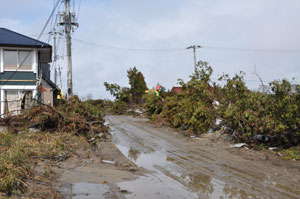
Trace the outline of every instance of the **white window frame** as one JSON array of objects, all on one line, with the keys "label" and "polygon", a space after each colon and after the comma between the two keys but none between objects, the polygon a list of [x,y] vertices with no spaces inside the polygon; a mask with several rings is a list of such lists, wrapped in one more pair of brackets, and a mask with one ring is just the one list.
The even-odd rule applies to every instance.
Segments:
[{"label": "white window frame", "polygon": [[[3,73],[5,71],[13,71],[28,72],[32,72],[37,73],[38,65],[38,53],[37,49],[27,48],[18,48],[2,47],[4,48],[0,48],[0,72]],[[17,69],[4,69],[4,51],[7,50],[24,51],[31,51],[33,54],[32,59],[32,68],[29,70],[19,69],[19,65],[18,64]]]}]

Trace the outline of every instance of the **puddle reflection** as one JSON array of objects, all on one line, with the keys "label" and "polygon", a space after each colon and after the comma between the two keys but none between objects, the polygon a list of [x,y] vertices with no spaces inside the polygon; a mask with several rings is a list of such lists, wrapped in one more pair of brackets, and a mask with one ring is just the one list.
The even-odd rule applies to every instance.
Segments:
[{"label": "puddle reflection", "polygon": [[135,161],[135,163],[137,159],[141,153],[141,152],[136,149],[132,148],[131,147],[128,151],[128,156],[130,159]]},{"label": "puddle reflection", "polygon": [[257,199],[257,197],[253,194],[249,194],[245,192],[245,191],[238,188],[227,185],[226,184],[223,190],[223,192],[225,196],[221,198],[228,199],[233,199],[237,198],[242,199]]},{"label": "puddle reflection", "polygon": [[200,191],[203,194],[207,195],[207,196],[213,193],[214,189],[211,183],[212,178],[210,176],[200,173],[196,173],[194,174],[190,174],[186,175],[186,174],[181,175],[181,177],[193,191],[198,192]]}]

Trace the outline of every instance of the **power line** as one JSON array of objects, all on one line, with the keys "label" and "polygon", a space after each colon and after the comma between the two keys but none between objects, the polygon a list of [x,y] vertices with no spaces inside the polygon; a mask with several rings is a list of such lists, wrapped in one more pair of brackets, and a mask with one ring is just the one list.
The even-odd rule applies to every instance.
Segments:
[{"label": "power line", "polygon": [[[183,51],[188,50],[185,48],[171,48],[153,49],[135,48],[131,48],[123,47],[113,46],[91,42],[85,41],[81,39],[75,38],[73,37],[74,40],[90,45],[104,48],[108,48],[120,50],[132,51],[136,51],[155,52],[174,51]],[[294,49],[296,50],[284,49],[261,49],[241,48],[223,47],[213,46],[201,46],[201,49],[208,49],[223,50],[227,50],[242,51],[251,52],[249,51],[258,52],[267,52],[280,53],[299,54],[300,52],[300,50]]]},{"label": "power line", "polygon": [[[37,36],[37,41],[35,42],[39,42],[38,41],[44,33],[45,30],[54,14],[56,9],[57,9],[58,6],[61,1],[62,0],[58,0],[51,13],[42,29],[38,37]],[[6,79],[8,80],[4,82],[4,86],[9,80],[11,80],[14,75],[15,75],[19,68],[15,68],[17,69]],[[28,53],[26,57],[24,59],[21,64],[29,57],[30,53]]]},{"label": "power line", "polygon": [[95,46],[104,48],[108,48],[121,50],[132,51],[136,51],[153,52],[159,52],[170,51],[168,52],[173,51],[184,51],[187,49],[183,48],[173,48],[157,49],[150,49],[134,48],[129,48],[113,46],[106,45],[102,44],[98,44],[91,42],[84,41],[80,39],[74,38],[73,36],[73,39],[79,42],[85,43],[86,44]]},{"label": "power line", "polygon": [[76,21],[78,21],[79,17],[80,10],[81,6],[81,0],[79,2],[79,4],[77,13],[77,17]]},{"label": "power line", "polygon": [[292,54],[296,54],[300,53],[300,50],[296,49],[290,50],[292,49],[262,49],[244,48],[225,47],[217,46],[201,46],[206,49],[223,50],[227,50],[238,51],[243,52],[241,51],[248,52],[259,52],[276,53],[283,53]]},{"label": "power line", "polygon": [[62,1],[60,0],[58,0],[51,13],[42,30],[40,34],[37,39],[38,41],[44,32],[49,22],[53,16],[58,6]]},{"label": "power line", "polygon": [[105,6],[118,13],[125,16],[134,22],[139,24],[143,24],[142,23],[136,20],[129,15],[118,9],[112,6],[111,5],[104,2],[100,0],[99,2]]}]

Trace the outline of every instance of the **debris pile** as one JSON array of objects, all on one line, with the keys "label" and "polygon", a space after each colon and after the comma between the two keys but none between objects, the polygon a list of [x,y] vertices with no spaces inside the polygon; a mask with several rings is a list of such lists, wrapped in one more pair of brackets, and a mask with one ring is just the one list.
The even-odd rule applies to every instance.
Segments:
[{"label": "debris pile", "polygon": [[1,123],[8,128],[9,132],[15,132],[15,133],[30,129],[36,129],[41,131],[54,132],[62,132],[60,133],[68,132],[73,133],[79,135],[83,135],[89,139],[97,137],[100,133],[104,134],[108,133],[108,128],[104,125],[104,121],[103,116],[101,110],[97,110],[96,106],[91,106],[88,104],[79,100],[78,96],[75,96],[71,98],[70,97],[69,102],[64,101],[63,100],[59,106],[54,108],[50,106],[46,105],[39,105],[25,111],[18,115],[14,116],[10,116],[2,119]]},{"label": "debris pile", "polygon": [[[51,178],[52,174],[48,167],[48,163],[52,160],[52,163],[63,161],[69,158],[74,150],[79,146],[91,144],[95,147],[96,142],[109,139],[108,128],[104,124],[102,105],[96,103],[91,101],[80,101],[78,97],[74,96],[68,101],[61,101],[58,107],[53,107],[46,105],[40,105],[32,107],[31,109],[25,110],[18,115],[10,115],[0,120],[1,129],[0,132],[0,197],[14,195],[19,196],[29,191],[32,197],[39,194],[37,190],[30,188],[30,186],[39,186],[39,183],[48,183],[52,187]],[[43,197],[33,197],[34,198],[56,198],[57,191],[51,189],[46,193],[42,193]]]}]

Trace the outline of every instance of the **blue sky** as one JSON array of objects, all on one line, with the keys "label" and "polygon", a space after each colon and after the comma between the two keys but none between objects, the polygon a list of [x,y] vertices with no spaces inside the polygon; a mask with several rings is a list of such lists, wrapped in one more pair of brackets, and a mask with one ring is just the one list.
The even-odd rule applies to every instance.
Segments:
[{"label": "blue sky", "polygon": [[[258,87],[259,83],[257,77],[252,74],[254,66],[264,81],[286,78],[290,80],[295,77],[294,82],[300,82],[300,53],[267,51],[249,51],[244,49],[300,50],[300,14],[299,10],[300,1],[292,0],[174,0],[82,0],[79,15],[80,26],[73,34],[73,61],[74,91],[81,97],[91,93],[94,98],[110,98],[103,85],[105,81],[127,86],[128,82],[126,72],[129,68],[135,66],[144,73],[148,87],[154,87],[158,82],[169,88],[176,84],[179,77],[186,80],[193,71],[193,51],[183,50],[187,47],[194,44],[203,46],[203,48],[197,51],[197,58],[209,62],[214,70],[214,78],[223,73],[233,74],[242,71],[246,72],[247,85],[252,88]],[[46,21],[53,7],[54,0],[0,0],[0,27],[4,27],[21,33],[36,38]],[[113,46],[123,48],[154,49],[183,49],[177,51],[152,52],[124,50],[104,47],[99,45]],[[65,59],[61,59],[63,88],[66,88],[66,66]],[[59,51],[63,58],[64,44],[64,40],[62,37]],[[77,13],[80,0],[75,0],[75,9]],[[41,39],[47,42],[49,37],[45,33]],[[225,49],[208,47],[239,48],[243,49]],[[46,31],[50,32],[50,25]]]}]

